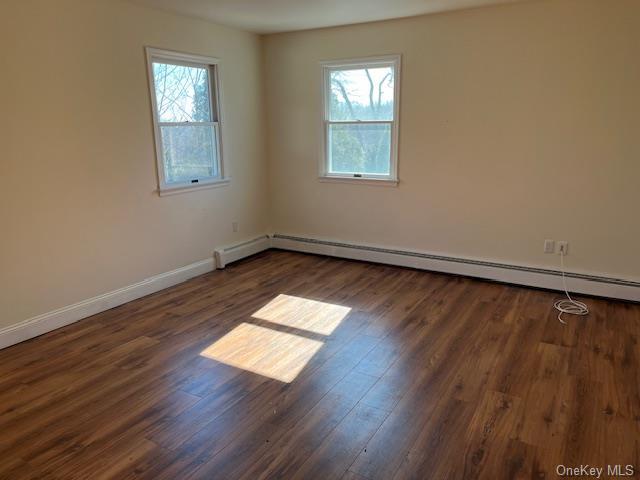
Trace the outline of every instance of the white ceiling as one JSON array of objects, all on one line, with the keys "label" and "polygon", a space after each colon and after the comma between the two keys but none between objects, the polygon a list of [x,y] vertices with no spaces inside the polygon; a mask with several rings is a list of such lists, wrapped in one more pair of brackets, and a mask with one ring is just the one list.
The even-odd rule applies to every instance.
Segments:
[{"label": "white ceiling", "polygon": [[197,17],[259,33],[271,33],[350,24],[403,17],[504,3],[510,3],[525,0],[130,0],[136,3]]}]

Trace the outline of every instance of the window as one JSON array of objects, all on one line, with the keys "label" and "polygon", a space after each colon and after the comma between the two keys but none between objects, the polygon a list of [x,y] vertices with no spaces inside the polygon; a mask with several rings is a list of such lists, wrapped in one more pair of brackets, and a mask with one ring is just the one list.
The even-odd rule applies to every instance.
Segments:
[{"label": "window", "polygon": [[324,89],[324,101],[323,150],[321,162],[321,178],[356,181],[377,181],[396,184],[397,180],[397,153],[400,56],[390,56],[371,59],[323,63]]},{"label": "window", "polygon": [[159,191],[169,193],[182,191],[204,186],[212,186],[228,183],[223,173],[219,89],[217,75],[217,63],[216,59],[148,48],[147,52],[153,113],[158,171]]}]

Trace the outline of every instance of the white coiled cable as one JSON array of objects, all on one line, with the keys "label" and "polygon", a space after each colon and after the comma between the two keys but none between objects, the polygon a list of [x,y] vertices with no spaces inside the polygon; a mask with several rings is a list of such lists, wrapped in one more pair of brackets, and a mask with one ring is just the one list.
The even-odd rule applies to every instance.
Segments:
[{"label": "white coiled cable", "polygon": [[554,303],[554,307],[559,311],[558,320],[563,324],[567,324],[562,318],[563,314],[579,315],[581,316],[589,314],[589,309],[585,303],[572,299],[568,291],[565,275],[564,260],[563,262],[564,252],[560,251],[562,280],[564,289],[567,299],[559,300]]}]

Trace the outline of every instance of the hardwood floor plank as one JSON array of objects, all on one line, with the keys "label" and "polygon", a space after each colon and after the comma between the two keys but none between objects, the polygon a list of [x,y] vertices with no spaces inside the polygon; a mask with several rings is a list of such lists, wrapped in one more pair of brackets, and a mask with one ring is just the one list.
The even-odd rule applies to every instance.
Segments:
[{"label": "hardwood floor plank", "polygon": [[474,412],[475,405],[453,398],[449,395],[441,399],[430,418],[425,424],[411,447],[402,460],[393,477],[395,479],[412,479],[421,480],[424,476],[425,472],[429,472],[429,479],[446,479],[451,478],[451,473],[460,462],[460,453],[457,449],[457,445],[464,443],[464,438],[468,424]]},{"label": "hardwood floor plank", "polygon": [[320,446],[291,478],[296,479],[322,478],[327,479],[339,479],[344,475],[357,456],[365,447],[367,442],[377,430],[387,416],[386,412],[359,403],[325,439]]},{"label": "hardwood floor plank", "polygon": [[[409,355],[405,368],[411,365],[418,371],[413,384],[394,407],[391,413],[369,443],[366,452],[362,452],[350,469],[368,478],[391,478],[425,423],[431,415],[441,395],[448,391],[453,382],[455,367],[464,361],[465,353],[472,347],[470,341],[484,326],[480,323],[475,323],[459,330],[451,326],[446,320],[452,316],[460,315],[464,318],[482,314],[485,309],[490,309],[490,303],[484,303],[477,299],[465,304],[458,304],[443,317],[439,325],[446,326],[437,336],[432,329],[423,341],[422,349]],[[416,411],[420,412],[419,418],[414,415]],[[447,368],[443,368],[443,364],[447,364]],[[495,286],[489,286],[490,291]],[[366,396],[363,402],[367,402]]]},{"label": "hardwood floor plank", "polygon": [[567,325],[560,324],[551,304],[558,294],[390,266],[272,250],[190,280],[23,343],[0,351],[0,479],[262,479],[283,478],[368,480],[385,479],[552,478],[557,465],[640,465],[640,305],[599,299],[586,299],[592,312],[586,317],[567,317]]},{"label": "hardwood floor plank", "polygon": [[[203,479],[213,473],[231,478],[245,479],[290,478],[320,445],[324,439],[354,407],[363,394],[379,379],[353,370],[339,382],[297,422],[292,426],[284,416],[273,422],[276,426],[265,441],[249,449],[245,458],[238,458],[239,444],[250,445],[246,438],[229,446],[219,455],[201,469],[198,473]],[[229,461],[233,454],[237,458]]]},{"label": "hardwood floor plank", "polygon": [[465,441],[464,461],[457,474],[452,475],[456,478],[470,479],[477,478],[494,478],[496,470],[504,464],[506,451],[510,440],[515,437],[516,423],[521,411],[522,405],[520,399],[500,392],[487,391],[469,424]]}]

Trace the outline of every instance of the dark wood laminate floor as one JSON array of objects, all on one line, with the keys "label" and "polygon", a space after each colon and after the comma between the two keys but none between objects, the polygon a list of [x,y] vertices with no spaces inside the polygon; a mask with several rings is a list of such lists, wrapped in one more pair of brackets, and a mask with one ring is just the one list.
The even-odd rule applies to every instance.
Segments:
[{"label": "dark wood laminate floor", "polygon": [[19,345],[0,351],[0,478],[235,479],[383,479],[556,478],[555,465],[639,465],[640,438],[639,305],[588,299],[592,312],[587,318],[569,317],[567,327],[559,324],[552,306],[552,293],[400,268],[276,251],[270,251]]}]

